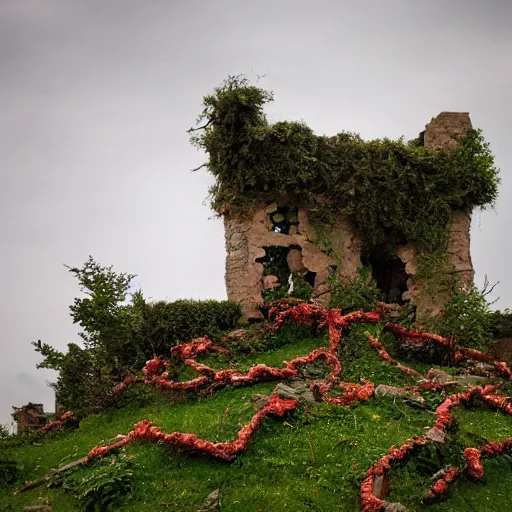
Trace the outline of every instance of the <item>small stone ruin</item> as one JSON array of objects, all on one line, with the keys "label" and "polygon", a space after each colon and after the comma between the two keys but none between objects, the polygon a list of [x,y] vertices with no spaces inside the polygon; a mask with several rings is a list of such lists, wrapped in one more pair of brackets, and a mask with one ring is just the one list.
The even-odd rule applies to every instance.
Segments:
[{"label": "small stone ruin", "polygon": [[[426,284],[415,277],[417,270],[415,260],[417,252],[412,243],[397,248],[395,257],[382,258],[379,254],[369,255],[369,261],[362,262],[361,240],[355,233],[347,219],[339,216],[328,231],[313,223],[309,210],[290,203],[286,197],[276,197],[274,201],[265,202],[249,212],[224,213],[225,237],[227,254],[225,275],[228,298],[241,303],[244,315],[249,320],[262,320],[263,291],[281,284],[275,276],[265,276],[263,263],[271,247],[288,249],[287,260],[290,272],[301,272],[313,288],[312,299],[324,307],[329,301],[328,278],[334,273],[341,279],[354,279],[363,263],[372,267],[373,276],[382,292],[386,302],[415,306],[417,320],[421,321],[438,316],[449,297],[448,292],[429,295]],[[471,211],[454,211],[447,250],[451,267],[447,272],[457,274],[460,283],[473,283],[474,274],[470,251],[470,233]],[[447,151],[455,147],[457,139],[465,135],[472,126],[468,113],[442,112],[428,124],[419,137],[425,147]],[[334,257],[326,254],[325,246]]]},{"label": "small stone ruin", "polygon": [[17,425],[17,431],[20,432],[30,430],[35,430],[43,427],[47,424],[50,413],[44,413],[43,404],[29,403],[21,407],[13,407],[14,411],[12,416]]}]

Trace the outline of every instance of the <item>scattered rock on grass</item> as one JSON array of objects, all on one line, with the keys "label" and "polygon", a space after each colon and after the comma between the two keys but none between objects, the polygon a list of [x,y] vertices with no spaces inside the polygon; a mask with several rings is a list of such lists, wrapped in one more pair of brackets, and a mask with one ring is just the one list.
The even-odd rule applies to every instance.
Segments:
[{"label": "scattered rock on grass", "polygon": [[216,489],[210,493],[206,498],[203,504],[201,509],[196,512],[220,512],[220,489]]},{"label": "scattered rock on grass", "polygon": [[389,495],[390,489],[390,485],[389,476],[386,474],[383,474],[374,476],[372,491],[373,495],[380,499],[384,499]]},{"label": "scattered rock on grass", "polygon": [[425,437],[431,441],[439,443],[444,443],[445,441],[446,433],[441,429],[434,427],[433,426],[425,435]]},{"label": "scattered rock on grass", "polygon": [[423,404],[425,401],[423,397],[408,390],[400,387],[396,387],[382,384],[375,389],[375,396],[386,396],[396,398],[406,399],[414,401],[418,403]]},{"label": "scattered rock on grass", "polygon": [[288,385],[281,383],[277,384],[273,392],[283,399],[291,399],[298,400],[310,403],[316,402],[315,397],[313,393],[309,387],[304,383],[298,382],[294,382],[293,385]]},{"label": "scattered rock on grass", "polygon": [[385,511],[388,512],[408,512],[408,510],[405,506],[400,503],[396,502],[398,503],[387,503],[385,506]]}]

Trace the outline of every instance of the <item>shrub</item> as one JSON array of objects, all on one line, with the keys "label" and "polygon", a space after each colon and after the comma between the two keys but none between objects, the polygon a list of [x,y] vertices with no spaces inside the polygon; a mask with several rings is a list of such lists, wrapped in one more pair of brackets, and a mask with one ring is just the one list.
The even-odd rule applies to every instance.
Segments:
[{"label": "shrub", "polygon": [[483,350],[488,350],[493,342],[493,335],[492,331],[493,323],[493,315],[483,293],[479,291],[475,286],[461,288],[457,287],[453,296],[445,305],[440,318],[437,323],[437,329],[442,335],[449,336],[453,335],[459,344],[472,348]]},{"label": "shrub", "polygon": [[109,366],[106,358],[99,354],[98,350],[82,348],[75,344],[68,344],[68,351],[63,357],[59,370],[59,375],[56,382],[51,385],[55,390],[57,400],[66,410],[72,410],[75,417],[79,418],[85,416],[90,412],[97,411],[108,404],[108,396],[111,389],[119,381],[112,372],[112,366]]},{"label": "shrub", "polygon": [[131,468],[131,459],[123,454],[118,457],[102,459],[94,468],[88,470],[85,476],[73,475],[65,479],[63,483],[63,488],[74,495],[83,506],[85,511],[90,512],[105,512],[112,510],[122,502],[132,491],[131,485],[133,478],[133,472]]},{"label": "shrub", "polygon": [[73,321],[83,327],[84,331],[80,333],[84,347],[70,342],[67,353],[62,353],[40,340],[32,344],[44,358],[37,368],[49,368],[59,371],[57,381],[51,385],[55,389],[57,400],[67,409],[72,410],[77,418],[103,407],[109,403],[109,393],[113,386],[128,375],[138,372],[145,362],[156,355],[169,356],[169,351],[175,344],[205,335],[215,338],[223,331],[234,328],[242,315],[239,304],[227,301],[203,301],[181,300],[169,303],[162,301],[150,305],[146,302],[140,290],[134,292],[128,301],[130,284],[134,275],[114,272],[112,267],[102,267],[91,256],[81,267],[68,269],[78,280],[81,292],[87,297],[76,298],[70,308]]},{"label": "shrub", "polygon": [[22,473],[19,468],[18,464],[15,460],[7,459],[3,454],[0,460],[0,487],[12,485],[21,479]]},{"label": "shrub", "polygon": [[504,311],[496,311],[492,313],[492,327],[491,327],[493,336],[495,339],[508,338],[512,337],[512,312],[508,309]]},{"label": "shrub", "polygon": [[17,461],[12,456],[11,450],[15,445],[16,435],[11,435],[6,427],[0,424],[0,488],[12,485],[22,478],[23,474]]},{"label": "shrub", "polygon": [[146,304],[143,310],[143,319],[140,331],[137,335],[139,348],[148,359],[156,355],[168,357],[170,349],[178,343],[188,341],[194,338],[206,335],[212,338],[216,338],[224,331],[231,330],[236,326],[242,315],[240,305],[234,302],[209,300],[203,301],[180,300],[172,302],[166,302],[162,301],[151,304]]},{"label": "shrub", "polygon": [[381,298],[381,292],[371,274],[371,269],[367,268],[359,268],[358,275],[354,280],[332,281],[332,290],[329,307],[334,308],[341,308],[344,312],[348,312],[360,309],[368,311],[374,309]]}]

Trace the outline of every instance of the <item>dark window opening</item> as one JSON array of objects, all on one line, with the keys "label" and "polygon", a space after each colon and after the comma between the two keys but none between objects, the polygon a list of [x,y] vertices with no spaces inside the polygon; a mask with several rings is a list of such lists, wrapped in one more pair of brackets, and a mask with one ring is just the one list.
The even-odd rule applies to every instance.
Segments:
[{"label": "dark window opening", "polygon": [[304,280],[311,286],[314,287],[315,284],[316,272],[313,272],[308,270],[304,276]]},{"label": "dark window opening", "polygon": [[299,234],[298,227],[298,209],[295,207],[283,206],[279,206],[275,211],[269,214],[272,225],[271,231],[286,234]]},{"label": "dark window opening", "polygon": [[284,285],[287,283],[290,272],[288,265],[287,258],[291,248],[289,247],[264,246],[265,256],[256,259],[256,262],[263,264],[264,270],[264,275],[271,275],[276,276],[280,285]]},{"label": "dark window opening", "polygon": [[286,247],[278,246],[264,246],[265,256],[256,259],[257,262],[262,263],[263,267],[263,297],[267,300],[272,300],[291,297],[306,300],[310,300],[314,287],[316,276],[316,272],[309,271],[304,265],[302,260],[301,247],[296,245],[291,245]]},{"label": "dark window opening", "polygon": [[396,254],[394,254],[389,250],[377,248],[362,256],[362,261],[363,265],[372,267],[372,276],[382,293],[383,301],[390,304],[395,304],[404,305],[406,301],[402,298],[404,293],[408,288],[407,284],[408,276],[405,270],[405,265]]}]

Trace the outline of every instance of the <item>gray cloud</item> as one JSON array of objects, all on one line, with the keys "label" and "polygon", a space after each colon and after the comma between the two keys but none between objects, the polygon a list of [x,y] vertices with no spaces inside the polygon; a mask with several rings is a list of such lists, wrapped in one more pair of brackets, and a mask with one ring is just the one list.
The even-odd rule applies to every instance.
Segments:
[{"label": "gray cloud", "polygon": [[512,73],[511,4],[499,1],[434,1],[427,4],[406,1],[330,2],[146,1],[122,0],[0,0],[0,153],[2,160],[0,188],[3,289],[0,311],[0,387],[0,422],[9,421],[10,407],[31,400],[53,405],[52,391],[43,385],[50,375],[34,369],[38,359],[29,342],[39,338],[61,348],[78,339],[67,310],[78,288],[61,263],[78,265],[91,253],[101,262],[137,274],[146,295],[156,298],[224,298],[224,250],[222,225],[203,203],[211,180],[204,172],[188,173],[205,158],[189,145],[186,131],[199,112],[201,98],[230,73],[267,74],[261,84],[276,92],[276,102],[268,108],[271,119],[303,119],[319,132],[358,131],[365,137],[414,137],[432,117],[443,110],[470,111],[475,126],[483,128],[502,169],[503,184],[496,210],[479,215],[473,229],[473,256],[479,283],[486,272],[492,281],[499,280],[500,308],[512,305],[512,279],[506,255],[512,248],[507,232],[512,207],[506,199],[512,188],[507,168],[512,159],[508,135]]}]

